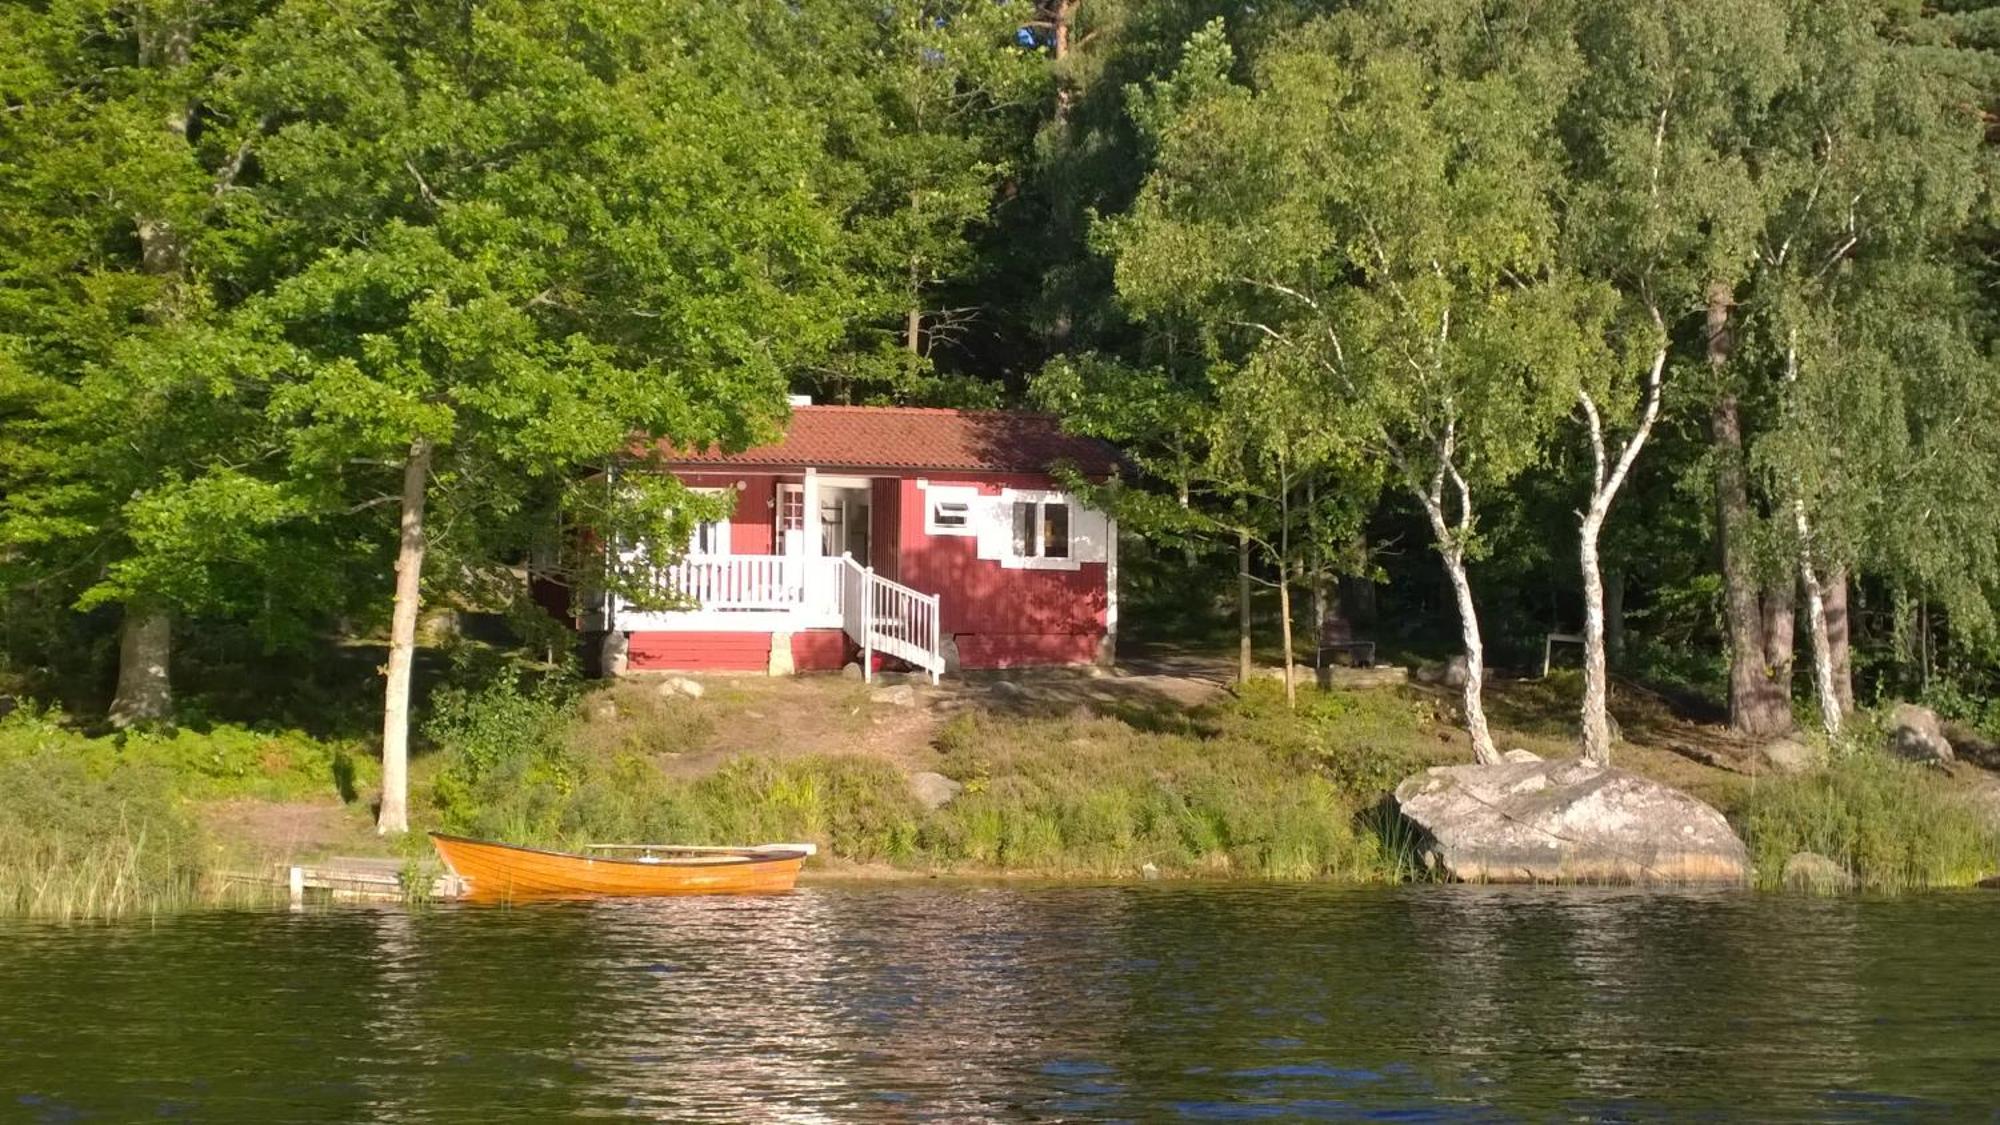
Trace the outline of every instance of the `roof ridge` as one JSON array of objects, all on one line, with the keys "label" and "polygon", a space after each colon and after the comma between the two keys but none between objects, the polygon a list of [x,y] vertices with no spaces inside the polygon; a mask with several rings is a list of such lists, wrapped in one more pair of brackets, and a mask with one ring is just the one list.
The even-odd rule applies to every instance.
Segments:
[{"label": "roof ridge", "polygon": [[985,416],[1007,416],[1056,419],[1057,415],[1050,411],[1027,410],[1008,408],[972,408],[928,407],[897,405],[821,404],[815,403],[792,407],[793,412],[808,411],[827,412],[924,414],[968,417]]}]

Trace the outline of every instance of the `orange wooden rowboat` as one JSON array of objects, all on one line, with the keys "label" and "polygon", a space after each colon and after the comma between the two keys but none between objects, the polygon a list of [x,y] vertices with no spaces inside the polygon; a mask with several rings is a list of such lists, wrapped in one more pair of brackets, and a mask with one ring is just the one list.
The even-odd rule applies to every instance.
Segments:
[{"label": "orange wooden rowboat", "polygon": [[572,854],[433,833],[429,837],[444,862],[466,885],[465,897],[484,901],[595,896],[644,896],[781,892],[792,889],[803,861],[816,850],[813,844],[785,844],[738,848],[715,848],[666,845],[593,845],[591,850],[637,853],[619,857]]}]

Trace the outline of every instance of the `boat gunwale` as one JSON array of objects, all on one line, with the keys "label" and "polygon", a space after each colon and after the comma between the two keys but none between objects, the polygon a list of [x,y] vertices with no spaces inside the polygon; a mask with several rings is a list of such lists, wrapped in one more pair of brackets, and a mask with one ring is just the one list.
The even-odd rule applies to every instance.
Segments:
[{"label": "boat gunwale", "polygon": [[653,871],[669,866],[680,869],[711,867],[741,867],[747,862],[804,860],[812,854],[803,850],[761,851],[754,848],[745,848],[723,853],[709,853],[691,861],[678,861],[670,865],[638,858],[630,859],[596,856],[486,840],[431,831],[425,834],[431,839],[545,856],[592,864],[613,864]]}]

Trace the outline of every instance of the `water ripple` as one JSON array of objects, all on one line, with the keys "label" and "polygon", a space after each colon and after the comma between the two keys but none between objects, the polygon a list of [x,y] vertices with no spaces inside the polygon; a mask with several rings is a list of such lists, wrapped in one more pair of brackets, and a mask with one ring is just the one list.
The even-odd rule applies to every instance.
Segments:
[{"label": "water ripple", "polygon": [[1428,888],[1357,891],[1286,887],[1000,887],[937,884],[811,889],[787,896],[284,914],[214,913],[108,926],[0,925],[0,1118],[55,1122],[86,1119],[536,1121],[591,1116],[706,1121],[1313,1118],[1428,1121],[1734,1119],[1994,1119],[2000,1079],[2000,896],[1940,895],[1889,901]]}]

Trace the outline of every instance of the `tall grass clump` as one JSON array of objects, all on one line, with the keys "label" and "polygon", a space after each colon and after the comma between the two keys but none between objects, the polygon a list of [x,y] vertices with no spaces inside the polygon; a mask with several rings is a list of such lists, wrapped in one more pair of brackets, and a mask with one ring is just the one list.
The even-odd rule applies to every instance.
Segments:
[{"label": "tall grass clump", "polygon": [[1802,851],[1821,854],[1846,867],[1863,889],[1887,891],[1970,884],[2000,867],[2000,835],[1945,778],[1924,767],[1871,750],[1851,749],[1838,755],[1821,771],[1766,784],[1751,792],[1736,812],[1761,886],[1778,886],[1787,857]]},{"label": "tall grass clump", "polygon": [[432,800],[446,831],[556,847],[575,847],[589,842],[742,843],[807,840],[845,858],[862,861],[902,861],[914,856],[919,811],[900,770],[881,760],[842,755],[738,758],[699,778],[673,778],[645,752],[578,741],[574,699],[558,691],[526,691],[505,683],[449,701],[426,731],[442,751],[442,764],[432,785]]},{"label": "tall grass clump", "polygon": [[944,773],[965,784],[961,796],[925,821],[918,843],[924,858],[940,866],[1060,875],[1130,873],[1149,864],[1162,872],[1187,875],[1228,874],[1266,878],[1365,880],[1386,875],[1383,851],[1374,836],[1357,828],[1356,815],[1363,803],[1339,771],[1326,768],[1328,747],[1308,743],[1276,748],[1242,738],[1147,733],[1106,719],[1014,720],[968,714],[952,721],[939,738]]},{"label": "tall grass clump", "polygon": [[0,759],[0,912],[64,918],[97,917],[156,912],[193,904],[202,891],[204,868],[199,832],[174,795],[171,775],[155,767],[132,767],[98,775],[83,761],[51,750]]}]

